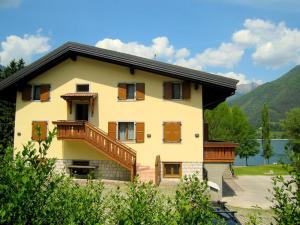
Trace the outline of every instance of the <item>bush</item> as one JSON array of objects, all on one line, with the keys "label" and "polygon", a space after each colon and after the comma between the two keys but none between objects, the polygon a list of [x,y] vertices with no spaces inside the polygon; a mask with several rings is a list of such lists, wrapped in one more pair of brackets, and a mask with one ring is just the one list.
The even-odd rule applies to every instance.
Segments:
[{"label": "bush", "polygon": [[195,224],[199,225],[222,224],[223,222],[215,213],[209,197],[207,184],[199,179],[197,173],[189,177],[185,176],[179,185],[176,192],[175,201],[175,206],[177,213],[177,218],[178,224]]},{"label": "bush", "polygon": [[[273,204],[272,208],[275,214],[274,218],[278,224],[291,225],[300,224],[300,153],[291,149],[289,151],[289,157],[291,161],[291,165],[287,169],[290,175],[290,179],[279,176],[273,178],[273,196],[271,200]],[[290,143],[289,147],[293,148],[293,144]]]},{"label": "bush", "polygon": [[126,193],[122,193],[119,189],[115,192],[111,194],[111,201],[110,210],[112,215],[114,215],[113,224],[134,224],[138,225],[143,224],[151,224],[156,225],[171,224],[169,225],[176,224],[174,218],[174,211],[173,206],[171,201],[168,197],[161,195],[158,191],[157,187],[151,182],[140,182],[137,177],[132,183],[129,183],[128,188]]},{"label": "bush", "polygon": [[55,159],[50,159],[46,158],[47,152],[55,135],[55,130],[49,133],[47,140],[38,140],[37,143],[29,142],[23,146],[23,150],[13,157],[11,147],[6,151],[4,156],[0,158],[0,224],[120,224],[129,225],[152,224],[163,225],[208,224],[220,224],[221,222],[213,211],[207,191],[207,185],[197,178],[197,174],[190,177],[184,177],[178,187],[175,198],[168,197],[161,194],[156,186],[151,182],[140,182],[137,177],[133,182],[129,183],[126,192],[122,192],[118,189],[106,195],[103,194],[104,184],[100,181],[94,181],[88,180],[85,185],[80,185],[64,175],[55,173]]}]

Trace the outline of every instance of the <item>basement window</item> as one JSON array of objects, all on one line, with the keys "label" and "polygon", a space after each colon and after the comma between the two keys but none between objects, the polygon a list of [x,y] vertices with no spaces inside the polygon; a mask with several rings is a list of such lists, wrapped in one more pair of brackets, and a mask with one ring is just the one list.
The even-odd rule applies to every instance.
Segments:
[{"label": "basement window", "polygon": [[182,173],[182,167],[181,163],[163,163],[163,177],[166,178],[180,178]]},{"label": "basement window", "polygon": [[70,172],[70,176],[79,179],[85,179],[90,178],[88,177],[94,178],[95,167],[89,165],[89,161],[73,161],[73,163],[70,167],[69,165]]}]

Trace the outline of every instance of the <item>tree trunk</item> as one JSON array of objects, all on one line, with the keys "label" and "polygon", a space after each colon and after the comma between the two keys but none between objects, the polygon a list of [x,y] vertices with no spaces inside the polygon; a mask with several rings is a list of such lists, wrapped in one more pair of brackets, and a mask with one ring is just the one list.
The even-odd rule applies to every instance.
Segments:
[{"label": "tree trunk", "polygon": [[246,166],[248,166],[248,157],[244,158],[246,159]]}]

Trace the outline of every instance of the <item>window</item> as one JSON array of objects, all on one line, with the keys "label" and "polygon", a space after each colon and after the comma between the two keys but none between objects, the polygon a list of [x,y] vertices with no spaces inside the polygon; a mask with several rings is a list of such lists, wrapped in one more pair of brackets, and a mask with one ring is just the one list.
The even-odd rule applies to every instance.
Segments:
[{"label": "window", "polygon": [[191,86],[190,82],[185,81],[183,82],[179,82],[175,81],[177,82],[164,82],[163,87],[163,98],[166,99],[190,99],[191,97]]},{"label": "window", "polygon": [[34,86],[33,93],[33,100],[40,100],[41,88],[41,86]]},{"label": "window", "polygon": [[131,141],[135,140],[135,133],[134,126],[134,122],[119,122],[118,125],[118,139],[121,141]]},{"label": "window", "polygon": [[127,84],[126,93],[126,99],[135,99],[135,91],[136,89],[135,84]]},{"label": "window", "polygon": [[41,85],[33,85],[35,86],[30,85],[26,85],[22,91],[22,100],[25,101],[32,101],[30,100],[45,102],[50,100],[50,85],[48,84],[45,84]]},{"label": "window", "polygon": [[166,143],[180,143],[181,141],[181,122],[164,122],[163,125],[163,142]]},{"label": "window", "polygon": [[163,177],[168,178],[180,178],[182,173],[182,168],[181,163],[163,163]]},{"label": "window", "polygon": [[48,131],[47,127],[48,125],[47,121],[33,121],[32,124],[32,140],[38,141],[39,140],[46,140],[47,138],[47,131]]},{"label": "window", "polygon": [[118,99],[121,100],[144,100],[145,98],[145,84],[143,83],[119,83],[118,86]]},{"label": "window", "polygon": [[172,99],[181,99],[181,89],[182,85],[179,83],[173,83],[172,86]]},{"label": "window", "polygon": [[135,143],[144,143],[145,130],[145,126],[144,122],[117,122],[112,121],[108,122],[108,136],[113,139],[118,139],[122,141],[131,141],[135,140]]},{"label": "window", "polygon": [[77,84],[76,87],[76,92],[89,92],[89,85],[87,84]]}]

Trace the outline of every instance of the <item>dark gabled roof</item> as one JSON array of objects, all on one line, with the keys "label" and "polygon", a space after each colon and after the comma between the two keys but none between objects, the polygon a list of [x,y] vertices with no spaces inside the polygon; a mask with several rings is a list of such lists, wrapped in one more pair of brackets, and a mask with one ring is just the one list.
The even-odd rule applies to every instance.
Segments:
[{"label": "dark gabled roof", "polygon": [[138,69],[170,77],[191,81],[195,83],[203,84],[204,90],[204,107],[210,108],[223,101],[228,97],[233,94],[236,88],[237,80],[232,79],[204,72],[187,68],[161,62],[127,54],[82,44],[71,42],[67,42],[43,57],[22,69],[4,80],[0,82],[0,92],[6,90],[15,91],[26,84],[26,82],[32,79],[52,67],[69,58],[76,60],[76,56],[81,56],[129,67],[131,71]]}]

